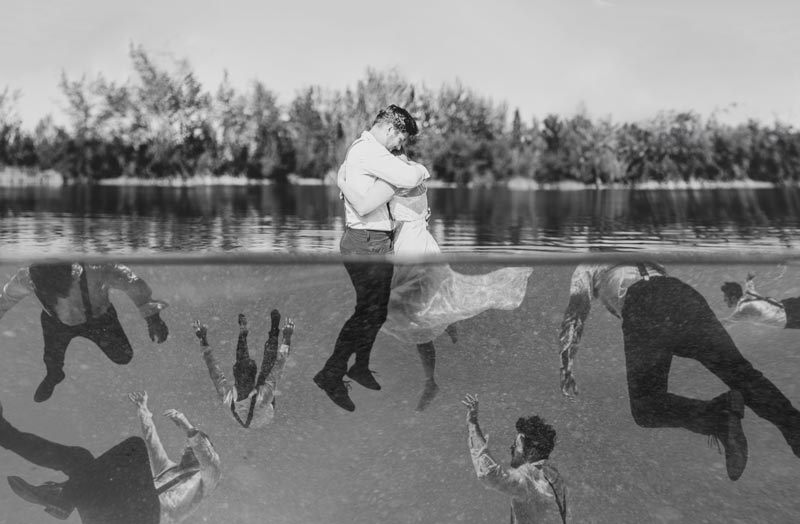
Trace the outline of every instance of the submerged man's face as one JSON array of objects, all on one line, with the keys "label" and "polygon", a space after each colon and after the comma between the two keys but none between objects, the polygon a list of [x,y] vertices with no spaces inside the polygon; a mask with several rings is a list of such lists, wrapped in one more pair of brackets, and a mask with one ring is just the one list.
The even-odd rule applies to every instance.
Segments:
[{"label": "submerged man's face", "polygon": [[526,461],[523,446],[523,438],[521,434],[518,434],[514,442],[510,447],[511,459],[510,465],[515,468],[523,465]]},{"label": "submerged man's face", "polygon": [[738,300],[731,295],[726,293],[724,297],[725,302],[728,307],[733,307],[737,305]]}]

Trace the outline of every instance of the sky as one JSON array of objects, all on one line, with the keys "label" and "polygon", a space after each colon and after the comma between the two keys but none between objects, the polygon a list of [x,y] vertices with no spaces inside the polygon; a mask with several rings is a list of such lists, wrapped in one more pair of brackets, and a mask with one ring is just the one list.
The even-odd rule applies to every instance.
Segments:
[{"label": "sky", "polygon": [[369,67],[385,70],[393,68],[407,79],[434,89],[457,80],[480,95],[507,103],[510,111],[518,107],[524,119],[541,118],[551,113],[568,116],[583,108],[593,117],[623,122],[646,119],[666,110],[691,111],[735,124],[749,118],[800,126],[800,3],[796,0],[522,0],[462,1],[426,0],[386,1],[366,0],[318,1],[190,0],[73,0],[66,2],[32,0],[5,3],[0,21],[0,93],[5,86],[22,94],[16,105],[24,126],[29,128],[48,113],[62,120],[65,99],[57,86],[63,70],[70,78],[103,76],[122,83],[134,73],[127,51],[131,44],[140,45],[164,67],[186,58],[207,90],[215,91],[227,69],[231,83],[242,90],[258,78],[287,105],[299,90],[312,85],[336,89],[355,85]]}]

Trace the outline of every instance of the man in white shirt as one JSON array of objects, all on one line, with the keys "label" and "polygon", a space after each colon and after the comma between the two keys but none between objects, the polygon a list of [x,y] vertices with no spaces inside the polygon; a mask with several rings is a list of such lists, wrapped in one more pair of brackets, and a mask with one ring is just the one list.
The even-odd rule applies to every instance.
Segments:
[{"label": "man in white shirt", "polygon": [[511,497],[511,524],[528,524],[551,523],[566,524],[568,518],[567,491],[566,485],[558,470],[548,458],[555,445],[556,431],[539,416],[523,417],[518,419],[515,426],[518,433],[512,446],[510,468],[499,464],[491,455],[488,448],[488,438],[484,436],[478,422],[478,397],[467,394],[462,402],[468,408],[467,415],[470,454],[477,477],[485,486],[505,494]]},{"label": "man in white shirt", "polygon": [[83,524],[160,524],[160,510],[159,497],[154,483],[145,442],[139,437],[127,438],[98,457],[83,447],[65,445],[50,441],[37,435],[20,431],[5,419],[0,404],[0,446],[16,454],[37,466],[62,472],[68,478],[64,482],[46,482],[42,485],[35,486],[16,476],[8,476],[7,480],[13,492],[28,502],[43,506],[46,512],[57,519],[66,520],[77,509]]},{"label": "man in white shirt", "polygon": [[63,368],[66,351],[72,339],[79,336],[94,342],[111,361],[124,366],[132,359],[133,349],[120,323],[115,309],[109,298],[109,290],[114,289],[122,291],[132,300],[147,323],[149,337],[159,344],[168,337],[168,329],[159,313],[168,306],[166,302],[152,299],[152,291],[146,282],[122,264],[37,263],[20,269],[4,286],[0,295],[0,318],[27,296],[34,294],[42,305],[41,322],[44,344],[44,362],[48,371],[34,394],[35,402],[43,402],[50,398],[57,384],[65,379]]},{"label": "man in white shirt", "polygon": [[216,488],[220,478],[220,458],[207,435],[195,427],[183,413],[172,408],[164,412],[164,416],[170,419],[186,434],[186,445],[178,463],[171,460],[161,442],[153,420],[153,415],[147,405],[148,397],[146,391],[129,393],[129,398],[133,404],[137,406],[137,413],[146,445],[153,481],[158,495],[161,516],[159,524],[177,524],[182,522],[194,512],[203,499],[211,494]]},{"label": "man in white shirt", "polygon": [[[650,262],[577,266],[572,276],[569,301],[561,327],[561,388],[564,395],[571,397],[577,394],[574,366],[574,358],[593,299],[599,299],[614,316],[621,318],[630,407],[635,422],[644,428],[678,427],[714,438],[724,446],[727,472],[730,480],[737,480],[743,473],[747,460],[747,442],[741,426],[745,405],[778,428],[796,455],[800,458],[800,413],[772,382],[766,378],[745,359],[702,295],[686,283],[667,275],[663,266]],[[673,356],[695,359],[731,389],[710,400],[695,399],[668,392],[668,381]]]},{"label": "man in white shirt", "polygon": [[0,446],[39,466],[63,472],[69,478],[63,482],[47,482],[37,487],[16,476],[9,476],[8,481],[12,491],[28,502],[44,506],[47,514],[65,521],[76,508],[84,524],[176,524],[185,520],[216,487],[220,477],[220,459],[208,437],[192,425],[182,413],[171,408],[163,414],[186,433],[187,445],[178,464],[170,460],[160,440],[147,405],[147,393],[129,394],[130,401],[136,404],[144,438],[130,437],[96,458],[85,448],[59,444],[35,435],[21,432],[4,419],[0,404]]},{"label": "man in white shirt", "polygon": [[[356,310],[345,323],[338,336],[332,353],[321,371],[312,378],[334,403],[348,411],[355,409],[344,380],[345,375],[368,389],[379,390],[380,386],[369,368],[370,353],[377,334],[386,318],[394,267],[389,263],[348,262],[343,263],[356,291]],[[410,136],[416,135],[418,131],[416,122],[406,110],[395,105],[390,105],[378,113],[371,128],[363,133],[350,147],[342,167],[351,183],[365,192],[380,179],[389,184],[378,184],[385,192],[385,203],[392,198],[395,188],[414,188],[430,175],[424,167],[392,153],[401,149]],[[394,223],[387,204],[367,211],[345,199],[346,228],[340,243],[340,252],[344,255],[387,255],[392,253]],[[348,369],[349,358],[355,354],[355,363]]]},{"label": "man in white shirt", "polygon": [[198,321],[194,322],[195,333],[199,340],[205,362],[219,399],[235,421],[245,428],[262,428],[274,420],[275,400],[279,381],[285,367],[290,350],[294,324],[291,319],[287,319],[283,332],[283,340],[279,348],[280,320],[279,310],[271,310],[271,326],[264,350],[260,373],[255,361],[249,355],[247,340],[249,331],[245,314],[239,314],[240,331],[236,351],[236,360],[233,367],[234,385],[230,384],[222,370],[213,349],[209,346],[207,327]]},{"label": "man in white shirt", "polygon": [[734,310],[732,314],[723,320],[734,322],[747,322],[785,329],[800,329],[800,297],[779,300],[764,296],[756,292],[753,280],[755,275],[750,274],[746,281],[744,291],[738,282],[726,282],[721,286],[726,304]]}]

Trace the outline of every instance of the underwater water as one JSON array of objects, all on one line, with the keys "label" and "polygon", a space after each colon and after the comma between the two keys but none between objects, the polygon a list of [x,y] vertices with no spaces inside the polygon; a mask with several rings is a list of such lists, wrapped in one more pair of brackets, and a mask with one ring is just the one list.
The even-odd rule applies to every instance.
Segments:
[{"label": "underwater water", "polygon": [[[535,263],[521,307],[510,311],[490,310],[457,324],[459,337],[455,344],[445,334],[436,339],[438,395],[422,413],[414,410],[424,383],[416,348],[379,333],[371,359],[383,390],[371,391],[354,384],[350,395],[358,408],[352,413],[337,408],[311,380],[332,351],[335,338],[356,302],[352,286],[341,262],[310,264],[237,264],[234,257],[229,264],[130,264],[153,290],[153,297],[170,303],[162,315],[171,332],[164,344],[153,343],[135,306],[121,291],[110,295],[135,352],[132,361],[124,366],[114,364],[85,339],[73,339],[66,356],[66,378],[47,402],[35,403],[32,396],[44,373],[39,301],[30,295],[0,319],[0,340],[4,366],[0,366],[0,397],[6,418],[20,429],[63,444],[83,446],[97,456],[126,437],[141,434],[135,410],[126,394],[146,389],[159,433],[170,456],[177,461],[185,444],[185,435],[160,413],[177,408],[211,439],[221,458],[221,482],[186,522],[372,524],[509,522],[509,498],[483,487],[477,480],[469,455],[463,395],[471,392],[480,398],[480,419],[494,457],[507,464],[516,418],[539,413],[558,431],[552,459],[567,482],[572,523],[753,523],[800,522],[800,463],[775,427],[746,408],[742,424],[750,448],[745,474],[736,482],[727,479],[724,456],[707,444],[706,437],[681,429],[639,427],[633,420],[629,406],[621,323],[594,300],[574,367],[581,394],[572,402],[559,390],[559,330],[568,299],[573,265]],[[209,337],[229,377],[234,358],[240,311],[249,315],[251,351],[260,357],[272,307],[296,322],[291,352],[279,386],[274,423],[264,428],[242,429],[218,401],[191,326],[196,318],[208,325]],[[719,288],[724,281],[742,281],[749,272],[756,273],[759,293],[779,298],[800,296],[800,269],[790,264],[722,264],[671,264],[668,271],[700,292],[720,319],[730,314]],[[747,324],[724,324],[742,354],[794,403],[800,406],[800,331]],[[723,383],[694,360],[674,358],[670,375],[670,392],[707,400],[727,390]],[[0,482],[0,523],[49,523],[54,519],[41,508],[17,497],[4,482]],[[19,475],[34,484],[65,480],[62,474],[32,464],[0,448],[3,475]],[[498,268],[490,264],[470,263],[453,265],[465,273],[484,273]],[[21,264],[0,264],[0,280],[7,281]],[[66,522],[80,522],[77,512]]]}]

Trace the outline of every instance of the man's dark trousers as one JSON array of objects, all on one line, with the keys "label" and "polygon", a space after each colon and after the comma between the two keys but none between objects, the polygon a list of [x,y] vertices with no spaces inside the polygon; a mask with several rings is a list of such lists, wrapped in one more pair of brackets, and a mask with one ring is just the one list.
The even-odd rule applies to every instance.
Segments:
[{"label": "man's dark trousers", "polygon": [[160,504],[154,484],[145,442],[139,437],[128,438],[96,458],[85,448],[54,443],[36,435],[19,431],[4,419],[0,418],[0,446],[41,467],[60,471],[69,477],[63,487],[63,498],[76,508],[84,524],[157,524],[160,519]]},{"label": "man's dark trousers", "polygon": [[758,415],[778,427],[796,454],[800,451],[800,413],[772,382],[767,379],[745,359],[702,295],[688,285],[673,277],[652,277],[636,283],[628,289],[622,313],[626,364],[631,410],[637,424],[646,427],[681,427],[694,432],[708,435],[713,433],[721,419],[724,403],[694,399],[668,393],[668,376],[673,355],[698,361],[731,389],[741,393],[747,406]]},{"label": "man's dark trousers", "polygon": [[[344,377],[350,356],[355,354],[354,367],[368,369],[371,351],[376,336],[387,317],[393,272],[392,263],[345,262],[344,266],[350,277],[356,292],[356,305],[353,313],[343,326],[336,341],[333,353],[324,366],[323,370],[336,377]],[[384,255],[392,253],[393,236],[391,231],[382,231],[347,228],[340,243],[340,250],[343,255]]]},{"label": "man's dark trousers", "polygon": [[94,342],[112,362],[122,365],[127,364],[132,359],[133,349],[120,323],[114,306],[110,305],[108,310],[101,315],[88,319],[85,323],[74,326],[68,326],[44,311],[40,314],[44,341],[44,360],[47,370],[47,378],[57,383],[64,379],[63,367],[67,348],[72,339],[79,336]]}]

